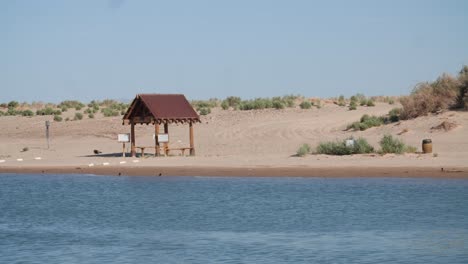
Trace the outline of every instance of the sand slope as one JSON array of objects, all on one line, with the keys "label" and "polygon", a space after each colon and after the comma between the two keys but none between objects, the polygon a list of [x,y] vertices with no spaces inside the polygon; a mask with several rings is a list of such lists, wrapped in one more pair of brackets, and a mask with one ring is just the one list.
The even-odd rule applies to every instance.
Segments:
[{"label": "sand slope", "polygon": [[[401,167],[464,168],[468,167],[468,112],[456,112],[452,111],[370,129],[363,131],[345,131],[346,125],[358,120],[364,114],[383,115],[396,106],[378,102],[376,107],[360,107],[355,111],[329,103],[320,109],[314,108],[307,110],[298,109],[238,111],[213,109],[212,114],[202,117],[202,123],[195,126],[196,157],[168,157],[139,159],[139,163],[132,163],[134,159],[117,157],[123,146],[116,141],[117,133],[129,133],[130,126],[123,126],[120,117],[107,118],[97,115],[97,119],[85,119],[80,121],[52,122],[50,133],[51,137],[51,147],[47,150],[44,120],[51,120],[52,116],[20,117],[0,117],[0,162],[0,171],[5,168],[36,166],[86,166],[91,163],[100,166],[105,162],[112,166],[167,166],[244,167],[299,167],[322,168],[353,167],[363,168],[374,167]],[[405,143],[416,146],[420,151],[422,138],[431,138],[434,143],[434,151],[438,156],[417,154],[393,155],[356,155],[344,157],[336,157],[321,155],[310,155],[303,158],[293,157],[300,144],[307,143],[314,147],[321,141],[343,139],[350,136],[367,138],[371,144],[378,148],[378,142],[384,133],[395,135],[408,130],[399,136]],[[169,127],[172,147],[188,146],[188,126],[174,125]],[[137,145],[153,145],[154,125],[141,125],[136,128]],[[456,123],[457,127],[450,131],[430,129],[447,120]],[[104,156],[96,156],[92,153],[95,148],[103,151]],[[29,147],[28,151],[20,152],[25,147]],[[64,115],[74,116],[71,111]],[[36,161],[34,157],[42,157]],[[20,157],[24,161],[16,161]]]}]

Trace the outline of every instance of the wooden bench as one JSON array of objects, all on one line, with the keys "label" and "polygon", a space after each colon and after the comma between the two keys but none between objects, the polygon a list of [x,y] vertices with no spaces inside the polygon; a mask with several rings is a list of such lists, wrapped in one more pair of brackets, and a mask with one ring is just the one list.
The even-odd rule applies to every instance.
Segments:
[{"label": "wooden bench", "polygon": [[[184,156],[185,156],[185,151],[188,150],[190,151],[193,148],[189,147],[173,148],[166,148],[163,146],[164,147],[160,147],[162,151],[161,152],[168,156],[170,153],[170,151],[181,151],[181,155]],[[156,149],[156,147],[154,146],[137,146],[134,148],[142,150],[141,151],[141,157],[144,157],[145,149],[147,148]]]},{"label": "wooden bench", "polygon": [[143,159],[145,150],[147,148],[155,149],[157,147],[153,146],[137,146],[134,148],[142,150],[141,151],[141,156]]},{"label": "wooden bench", "polygon": [[181,148],[170,148],[166,149],[166,155],[169,155],[170,151],[174,150],[178,150],[181,151],[181,155],[184,156],[185,156],[185,151],[188,150],[190,151],[192,148],[190,147],[183,147]]}]

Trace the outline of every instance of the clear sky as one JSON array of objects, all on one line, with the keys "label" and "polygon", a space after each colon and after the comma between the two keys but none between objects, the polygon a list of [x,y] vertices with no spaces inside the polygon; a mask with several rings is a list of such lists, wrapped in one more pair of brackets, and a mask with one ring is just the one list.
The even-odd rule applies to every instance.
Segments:
[{"label": "clear sky", "polygon": [[83,101],[108,98],[133,98],[136,93],[184,93],[191,99],[223,98],[232,95],[248,98],[293,94],[327,97],[343,94],[347,96],[360,92],[369,95],[406,95],[417,82],[434,79],[443,72],[455,74],[468,62],[468,1],[456,0],[321,1],[303,0],[211,0],[163,1],[125,0],[45,0],[41,1],[1,0],[0,5],[0,103],[11,100],[56,102],[66,99],[78,99]]}]

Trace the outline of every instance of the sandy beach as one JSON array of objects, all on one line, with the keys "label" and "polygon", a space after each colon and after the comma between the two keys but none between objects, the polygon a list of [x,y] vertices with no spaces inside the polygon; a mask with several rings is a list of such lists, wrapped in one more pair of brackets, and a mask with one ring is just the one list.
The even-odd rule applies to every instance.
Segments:
[{"label": "sandy beach", "polygon": [[[183,157],[175,150],[172,156],[156,158],[150,155],[143,157],[122,157],[122,144],[117,142],[117,133],[129,133],[131,127],[122,125],[121,117],[103,117],[100,113],[93,119],[86,118],[78,121],[53,122],[51,116],[17,117],[7,116],[0,117],[0,173],[78,173],[112,175],[236,176],[271,176],[360,177],[445,177],[449,178],[468,177],[468,112],[450,111],[368,129],[364,131],[345,131],[347,125],[360,119],[363,114],[382,115],[397,106],[378,102],[375,107],[359,107],[354,111],[349,111],[347,107],[340,107],[327,101],[322,108],[302,109],[296,108],[241,111],[213,109],[211,114],[201,117],[202,122],[195,125],[195,137],[196,157]],[[305,142],[315,148],[320,141],[341,140],[350,137],[365,137],[376,149],[383,134],[391,134],[421,151],[421,141],[427,137],[433,140],[433,154],[378,155],[374,154],[342,156],[312,155],[295,157],[296,149]],[[169,125],[170,146],[174,148],[188,146],[188,125]],[[136,130],[136,146],[153,146],[154,125],[137,125]],[[50,129],[50,148],[46,147],[45,120],[52,121]],[[457,124],[452,130],[432,129],[445,121]],[[62,117],[73,117],[75,111],[69,110]],[[103,152],[97,156],[93,153],[95,149]]]}]

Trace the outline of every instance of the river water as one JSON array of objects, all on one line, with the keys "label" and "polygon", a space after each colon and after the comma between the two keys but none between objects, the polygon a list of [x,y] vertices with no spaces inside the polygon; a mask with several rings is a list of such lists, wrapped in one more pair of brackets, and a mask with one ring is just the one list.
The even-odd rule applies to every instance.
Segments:
[{"label": "river water", "polygon": [[385,263],[468,263],[468,180],[454,179],[367,178],[279,178],[165,177],[126,177],[83,175],[38,175],[0,174],[0,263]]}]

